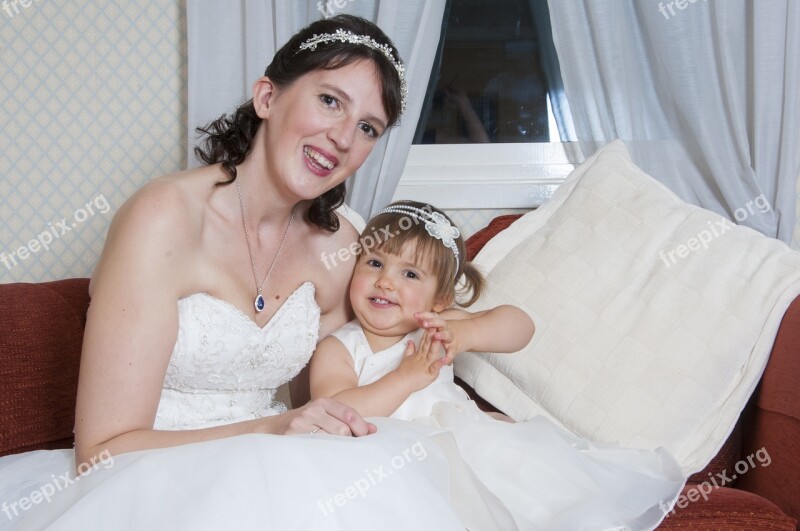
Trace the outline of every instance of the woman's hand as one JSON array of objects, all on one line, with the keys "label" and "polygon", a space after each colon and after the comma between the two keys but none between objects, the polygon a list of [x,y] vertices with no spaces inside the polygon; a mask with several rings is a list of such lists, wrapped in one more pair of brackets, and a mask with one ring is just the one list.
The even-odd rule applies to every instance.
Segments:
[{"label": "woman's hand", "polygon": [[437,378],[445,359],[442,355],[442,342],[434,338],[436,330],[425,330],[418,346],[412,341],[408,341],[401,363],[396,370],[411,387],[415,391],[425,388]]},{"label": "woman's hand", "polygon": [[306,434],[323,432],[336,435],[347,436],[362,436],[374,433],[378,430],[375,425],[364,420],[355,409],[331,398],[317,398],[303,406],[285,413],[287,422],[279,434]]},{"label": "woman's hand", "polygon": [[445,356],[443,364],[450,365],[457,354],[470,350],[470,336],[469,319],[463,319],[447,320],[442,317],[436,312],[416,312],[415,317],[419,323],[420,327],[433,332],[432,338],[441,343],[445,350]]}]

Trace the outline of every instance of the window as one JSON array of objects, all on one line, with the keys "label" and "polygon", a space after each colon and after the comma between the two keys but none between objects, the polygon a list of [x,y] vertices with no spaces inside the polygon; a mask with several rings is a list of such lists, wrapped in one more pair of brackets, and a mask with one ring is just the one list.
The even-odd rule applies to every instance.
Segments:
[{"label": "window", "polygon": [[452,0],[448,3],[442,29],[443,38],[433,69],[430,86],[415,138],[415,144],[550,142],[561,142],[560,135],[548,96],[552,91],[559,106],[558,92],[563,92],[557,58],[552,40],[546,0]]},{"label": "window", "polygon": [[443,208],[529,208],[545,201],[579,160],[579,151],[573,141],[572,125],[552,36],[546,0],[449,0],[444,15],[441,39],[428,90],[407,164],[396,196],[434,201]]}]

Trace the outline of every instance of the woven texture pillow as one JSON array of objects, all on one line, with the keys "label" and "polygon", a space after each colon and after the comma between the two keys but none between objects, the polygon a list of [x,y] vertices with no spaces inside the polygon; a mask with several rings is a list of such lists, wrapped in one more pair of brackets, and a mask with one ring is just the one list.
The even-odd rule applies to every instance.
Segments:
[{"label": "woven texture pillow", "polygon": [[[522,217],[486,245],[474,262],[487,273],[488,293],[472,308],[479,310],[507,302],[528,310],[538,327],[532,342],[518,354],[463,354],[456,358],[456,374],[488,401],[519,421],[542,414],[589,440],[640,448],[665,447],[673,453],[687,475],[703,468],[726,440],[763,370],[782,315],[800,289],[800,253],[744,227],[721,227],[723,217],[685,203],[633,164],[623,143],[614,141],[577,168],[548,204]],[[715,226],[717,233],[709,241],[671,261],[662,258]]]}]

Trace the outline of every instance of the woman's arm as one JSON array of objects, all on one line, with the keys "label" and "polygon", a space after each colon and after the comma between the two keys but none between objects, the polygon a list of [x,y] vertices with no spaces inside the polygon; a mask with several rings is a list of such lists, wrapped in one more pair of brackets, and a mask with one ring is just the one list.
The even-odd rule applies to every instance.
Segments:
[{"label": "woman's arm", "polygon": [[183,434],[150,435],[169,357],[177,335],[177,301],[182,282],[183,257],[193,251],[174,234],[183,232],[189,221],[184,213],[186,206],[172,188],[160,183],[150,183],[121,207],[111,224],[104,249],[90,284],[91,297],[83,343],[76,411],[76,461],[81,462],[106,449],[113,453],[191,442]]},{"label": "woman's arm", "polygon": [[371,428],[351,409],[331,401],[316,404],[281,415],[207,429],[179,431],[157,431],[152,429],[167,367],[176,339],[178,327],[177,304],[198,246],[192,227],[200,225],[191,216],[191,209],[174,185],[154,181],[141,190],[119,210],[110,228],[105,247],[91,282],[91,299],[83,343],[76,412],[76,463],[83,463],[106,450],[112,454],[172,446],[254,432],[271,433],[309,432],[317,424],[330,433],[366,434]]},{"label": "woman's arm", "polygon": [[311,397],[331,397],[352,407],[365,417],[373,416],[388,417],[414,392],[425,387],[435,380],[444,362],[440,355],[441,343],[432,339],[433,333],[423,335],[418,347],[410,340],[406,346],[403,359],[398,367],[373,383],[359,387],[352,357],[337,338],[329,337],[320,343],[311,360]]}]

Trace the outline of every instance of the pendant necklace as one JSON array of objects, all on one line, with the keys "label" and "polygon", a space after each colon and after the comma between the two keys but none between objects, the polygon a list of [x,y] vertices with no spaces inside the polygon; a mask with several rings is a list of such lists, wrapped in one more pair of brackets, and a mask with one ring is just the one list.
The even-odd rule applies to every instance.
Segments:
[{"label": "pendant necklace", "polygon": [[263,311],[265,307],[265,301],[262,292],[263,288],[273,269],[276,263],[287,236],[295,215],[295,207],[293,207],[290,219],[285,230],[281,241],[270,266],[261,284],[258,283],[254,257],[249,239],[249,233],[245,218],[246,219],[241,190],[238,179],[235,182],[240,205],[243,225],[255,283],[257,294],[254,300],[254,306],[257,312]]}]

